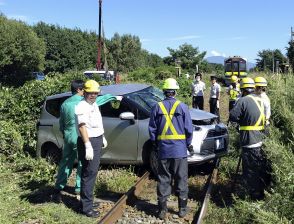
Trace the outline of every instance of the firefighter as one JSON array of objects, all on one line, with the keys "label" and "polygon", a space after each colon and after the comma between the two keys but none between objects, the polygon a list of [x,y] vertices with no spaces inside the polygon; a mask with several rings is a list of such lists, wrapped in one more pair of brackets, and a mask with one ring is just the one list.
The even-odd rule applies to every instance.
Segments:
[{"label": "firefighter", "polygon": [[228,90],[229,98],[229,111],[233,108],[236,103],[236,102],[240,96],[240,84],[238,82],[238,77],[233,75],[232,77],[231,75],[231,85],[230,85]]},{"label": "firefighter", "polygon": [[270,100],[266,93],[267,84],[267,80],[265,78],[261,77],[257,77],[254,79],[255,83],[256,89],[255,93],[262,98],[262,99],[264,103],[265,111],[265,117],[266,121],[265,124],[267,127],[270,123],[269,120],[271,115],[271,111]]},{"label": "firefighter", "polygon": [[200,73],[196,73],[195,78],[195,82],[193,82],[191,87],[192,91],[192,104],[193,108],[194,108],[198,109],[203,110],[204,106],[204,90],[206,89],[205,84],[202,80],[202,74]]},{"label": "firefighter", "polygon": [[164,100],[158,103],[152,108],[149,126],[149,130],[150,138],[153,143],[154,148],[158,148],[158,153],[159,157],[158,162],[158,175],[157,192],[159,212],[158,215],[160,219],[165,219],[167,208],[167,201],[172,189],[171,185],[174,179],[176,194],[178,197],[179,217],[184,217],[188,211],[187,203],[188,195],[188,175],[187,148],[193,150],[191,145],[193,129],[188,106],[175,98],[176,92],[179,88],[179,86],[176,80],[172,78],[169,78],[165,80],[162,88],[164,92],[165,98]]},{"label": "firefighter", "polygon": [[[75,160],[79,159],[78,158],[77,147],[77,141],[78,135],[75,123],[75,107],[83,98],[84,90],[83,92],[84,81],[80,80],[74,80],[71,84],[71,90],[73,95],[62,103],[60,113],[59,127],[64,139],[64,143],[63,152],[62,158],[60,162],[56,181],[53,195],[52,196],[52,200],[57,203],[61,203],[61,190],[63,190],[67,183],[68,178],[71,174]],[[75,190],[75,194],[78,195],[80,194],[80,179],[81,169],[82,165],[80,160],[78,160],[76,177]],[[117,98],[109,94],[105,94],[107,95],[97,97],[96,102],[98,106],[102,105],[112,100],[114,100]]]},{"label": "firefighter", "polygon": [[219,102],[220,98],[221,86],[217,83],[217,79],[216,76],[211,76],[211,81],[210,94],[210,98],[209,102],[210,106],[210,113],[212,113],[218,116],[218,121],[220,120],[219,109]]},{"label": "firefighter", "polygon": [[242,160],[243,178],[247,184],[249,193],[252,199],[262,199],[264,196],[265,181],[264,180],[265,158],[264,152],[261,147],[263,143],[262,142],[263,135],[261,130],[264,130],[264,124],[265,120],[264,111],[264,105],[262,101],[259,97],[254,94],[255,88],[255,84],[253,79],[249,78],[243,78],[241,81],[241,87],[242,97],[238,100],[234,108],[230,111],[229,120],[233,122],[237,122],[239,125],[240,139],[242,150],[241,154]]}]

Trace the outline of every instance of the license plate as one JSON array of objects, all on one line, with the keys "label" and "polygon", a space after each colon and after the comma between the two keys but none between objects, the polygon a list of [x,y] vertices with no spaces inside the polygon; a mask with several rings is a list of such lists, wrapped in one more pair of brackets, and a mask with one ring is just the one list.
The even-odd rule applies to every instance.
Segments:
[{"label": "license plate", "polygon": [[215,150],[219,150],[224,149],[224,139],[223,138],[219,138],[215,140]]}]

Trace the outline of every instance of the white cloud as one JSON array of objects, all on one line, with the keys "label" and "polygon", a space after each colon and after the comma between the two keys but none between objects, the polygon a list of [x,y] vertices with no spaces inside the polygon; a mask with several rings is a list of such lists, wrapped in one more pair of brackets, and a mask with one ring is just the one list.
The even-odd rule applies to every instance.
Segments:
[{"label": "white cloud", "polygon": [[185,40],[196,39],[201,38],[201,36],[195,35],[186,35],[188,36],[183,36],[172,38],[166,39],[169,40]]},{"label": "white cloud", "polygon": [[153,39],[142,38],[144,39],[140,39],[141,43],[146,42],[151,42],[152,40]]},{"label": "white cloud", "polygon": [[226,54],[225,53],[221,53],[215,50],[212,50],[210,53],[214,56],[221,56],[226,57]]}]

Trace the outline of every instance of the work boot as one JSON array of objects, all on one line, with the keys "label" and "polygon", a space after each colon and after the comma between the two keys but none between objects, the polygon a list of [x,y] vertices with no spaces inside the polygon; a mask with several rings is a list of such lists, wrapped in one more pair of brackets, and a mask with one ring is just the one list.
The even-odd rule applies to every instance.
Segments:
[{"label": "work boot", "polygon": [[185,217],[185,216],[188,212],[189,211],[189,207],[187,207],[187,198],[179,198],[178,201],[179,211],[178,216],[182,218]]},{"label": "work boot", "polygon": [[162,220],[164,220],[166,216],[167,208],[167,202],[165,201],[163,202],[158,202],[159,211],[158,214],[158,218]]},{"label": "work boot", "polygon": [[54,191],[52,197],[52,201],[56,203],[61,203],[62,201],[61,195],[61,191],[58,189],[54,189]]}]

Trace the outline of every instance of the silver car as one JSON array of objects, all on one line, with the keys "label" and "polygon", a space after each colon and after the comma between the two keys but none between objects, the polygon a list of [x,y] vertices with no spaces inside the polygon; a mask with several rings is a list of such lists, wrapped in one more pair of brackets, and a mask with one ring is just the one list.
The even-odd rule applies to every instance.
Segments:
[{"label": "silver car", "polygon": [[[111,94],[115,96],[123,96],[123,101],[112,101],[100,106],[101,113],[103,117],[103,123],[105,131],[105,136],[108,142],[108,147],[102,151],[101,164],[143,164],[150,165],[152,170],[156,173],[157,167],[157,152],[153,148],[149,138],[148,127],[151,108],[158,102],[164,99],[163,92],[157,88],[146,84],[117,84],[113,85],[101,86],[101,94]],[[228,152],[229,139],[227,127],[223,123],[218,123],[215,115],[204,111],[194,109],[190,109],[191,116],[194,128],[193,138],[192,142],[193,146],[193,152],[188,152],[188,162],[191,164],[200,164],[221,156]],[[70,92],[47,97],[44,103],[38,125],[37,156],[51,158],[54,162],[58,162],[61,158],[62,154],[63,140],[62,135],[59,130],[59,119],[60,107],[64,100],[71,96]]]}]

